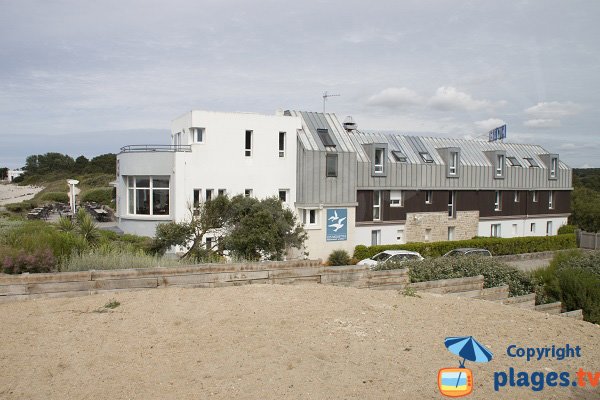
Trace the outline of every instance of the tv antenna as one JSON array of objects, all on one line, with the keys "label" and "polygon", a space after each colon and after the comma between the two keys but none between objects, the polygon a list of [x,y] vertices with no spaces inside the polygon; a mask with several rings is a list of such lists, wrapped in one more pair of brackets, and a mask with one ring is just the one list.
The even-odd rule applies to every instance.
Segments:
[{"label": "tv antenna", "polygon": [[323,113],[325,113],[325,109],[326,103],[327,98],[332,97],[338,97],[341,95],[339,94],[329,94],[326,90],[323,94]]}]

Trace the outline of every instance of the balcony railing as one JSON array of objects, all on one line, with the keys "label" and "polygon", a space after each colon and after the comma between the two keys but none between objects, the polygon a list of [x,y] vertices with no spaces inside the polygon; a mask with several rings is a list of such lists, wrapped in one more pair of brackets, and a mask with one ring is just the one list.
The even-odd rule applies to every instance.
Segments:
[{"label": "balcony railing", "polygon": [[127,145],[120,149],[122,153],[129,152],[191,152],[191,145]]}]

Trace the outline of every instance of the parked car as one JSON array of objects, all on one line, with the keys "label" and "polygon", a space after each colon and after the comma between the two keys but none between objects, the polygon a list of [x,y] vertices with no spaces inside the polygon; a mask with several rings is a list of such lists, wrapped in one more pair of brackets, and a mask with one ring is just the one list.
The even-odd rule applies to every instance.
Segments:
[{"label": "parked car", "polygon": [[458,248],[450,251],[443,255],[443,257],[455,257],[470,256],[474,256],[493,257],[490,251],[486,249],[478,248]]},{"label": "parked car", "polygon": [[402,262],[412,260],[423,260],[423,258],[418,252],[403,250],[387,250],[373,256],[373,257],[359,261],[357,265],[366,265],[373,269],[377,264],[387,262]]}]

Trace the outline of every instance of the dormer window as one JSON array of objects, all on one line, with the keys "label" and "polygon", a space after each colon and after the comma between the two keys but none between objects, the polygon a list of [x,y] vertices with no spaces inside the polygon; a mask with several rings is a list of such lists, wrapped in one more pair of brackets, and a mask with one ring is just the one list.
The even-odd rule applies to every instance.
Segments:
[{"label": "dormer window", "polygon": [[425,163],[433,163],[434,161],[431,155],[427,152],[421,152],[419,153],[422,159]]},{"label": "dormer window", "polygon": [[496,160],[495,171],[495,176],[498,177],[503,177],[504,173],[505,160],[505,156],[502,154],[497,154]]},{"label": "dormer window", "polygon": [[385,149],[383,148],[375,148],[374,166],[374,170],[375,174],[382,174],[384,171],[384,157]]},{"label": "dormer window", "polygon": [[549,175],[550,179],[556,179],[557,175],[558,165],[558,158],[556,157],[552,157],[551,159]]},{"label": "dormer window", "polygon": [[450,163],[448,169],[448,174],[454,177],[457,173],[458,164],[459,154],[458,152],[453,151],[451,152],[450,153]]}]

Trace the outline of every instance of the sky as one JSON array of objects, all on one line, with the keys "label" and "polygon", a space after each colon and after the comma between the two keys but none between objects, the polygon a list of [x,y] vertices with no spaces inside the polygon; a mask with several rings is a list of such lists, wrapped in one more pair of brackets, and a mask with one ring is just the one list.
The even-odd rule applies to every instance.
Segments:
[{"label": "sky", "polygon": [[490,129],[507,123],[508,142],[539,144],[572,167],[600,167],[600,23],[600,0],[555,0],[521,1],[491,0],[313,1],[145,0],[0,0],[0,166],[23,167],[26,156],[52,151],[89,157],[118,150],[126,144],[169,144],[170,121],[192,109],[253,112],[271,114],[280,109],[323,111],[323,92],[339,95],[327,99],[326,109],[342,119],[351,114],[361,130],[379,130],[461,138],[485,138]]}]

